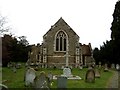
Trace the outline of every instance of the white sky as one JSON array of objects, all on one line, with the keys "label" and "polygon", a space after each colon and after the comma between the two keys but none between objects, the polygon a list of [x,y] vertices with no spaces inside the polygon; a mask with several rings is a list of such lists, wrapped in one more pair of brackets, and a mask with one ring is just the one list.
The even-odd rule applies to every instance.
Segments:
[{"label": "white sky", "polygon": [[27,40],[28,40],[30,44],[34,44],[41,43],[43,40],[43,36],[51,27],[51,25],[53,25],[57,22],[60,17],[62,17],[75,32],[79,35],[80,39],[80,43],[88,44],[90,42],[92,46],[92,48],[97,47],[99,48],[100,45],[103,45],[103,42],[110,39],[111,30],[110,29],[113,19],[112,15],[114,11],[115,5],[118,0],[0,0],[0,14],[8,18],[8,22],[12,28],[12,33],[14,33],[16,37],[17,36],[27,36]]}]

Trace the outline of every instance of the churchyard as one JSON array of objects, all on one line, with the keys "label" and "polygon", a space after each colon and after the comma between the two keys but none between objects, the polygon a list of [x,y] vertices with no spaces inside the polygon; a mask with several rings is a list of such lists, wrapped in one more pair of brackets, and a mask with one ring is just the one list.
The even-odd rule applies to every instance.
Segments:
[{"label": "churchyard", "polygon": [[[35,74],[31,74],[33,75],[30,74],[26,76],[26,74],[25,74],[27,70],[25,67],[25,66],[22,62],[22,66],[18,69],[17,68],[15,72],[14,69],[14,68],[3,67],[2,70],[2,83],[8,87],[9,88],[30,88],[33,86],[28,84],[30,83],[28,81],[26,84],[26,80],[25,77],[31,77],[27,79],[30,79],[32,77],[34,79],[34,85],[38,88],[40,88],[40,84],[43,85],[43,82],[46,87],[47,86],[46,82],[50,82],[49,83],[48,87],[49,86],[51,88],[65,87],[66,88],[107,88],[108,86],[108,84],[111,78],[114,76],[115,70],[111,69],[110,69],[107,71],[105,71],[107,70],[101,67],[101,69],[97,69],[100,67],[96,67],[98,68],[94,70],[96,72],[92,73],[90,68],[89,72],[88,69],[89,68],[73,68],[71,69],[71,73],[73,78],[77,76],[81,78],[82,79],[71,79],[63,78],[59,77],[61,78],[58,77],[62,75],[66,72],[63,72],[63,69],[53,68],[40,68],[35,71]],[[45,78],[45,76],[49,77],[49,80],[47,81],[48,80],[43,78]],[[54,79],[53,76],[55,77],[55,76],[59,79]],[[95,79],[94,80],[92,83],[91,78]],[[86,78],[91,79],[87,81]],[[86,76],[86,75],[87,72],[87,75],[90,75],[88,76]],[[34,69],[33,71],[32,73],[34,73]],[[45,83],[44,82],[44,80],[46,80]],[[37,77],[33,76],[36,75]],[[30,70],[28,73],[30,72],[31,73]],[[96,73],[97,71],[97,75]],[[59,86],[58,84],[59,82]],[[31,80],[32,82],[32,79]],[[42,83],[39,83],[40,82]],[[62,85],[64,86],[61,86]]]}]

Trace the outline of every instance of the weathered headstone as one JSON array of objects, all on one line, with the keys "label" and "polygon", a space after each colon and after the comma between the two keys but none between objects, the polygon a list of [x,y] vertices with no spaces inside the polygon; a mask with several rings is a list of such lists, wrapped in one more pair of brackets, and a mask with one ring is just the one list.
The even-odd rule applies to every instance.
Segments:
[{"label": "weathered headstone", "polygon": [[37,76],[34,80],[34,88],[38,89],[39,88],[44,88],[49,89],[49,85],[47,76],[46,76],[45,72],[42,71],[40,74],[40,75]]},{"label": "weathered headstone", "polygon": [[13,65],[10,61],[7,65],[8,69],[9,68],[13,67]]},{"label": "weathered headstone", "polygon": [[62,76],[58,76],[60,77],[57,77],[57,88],[67,88],[67,77]]},{"label": "weathered headstone", "polygon": [[63,76],[64,74],[67,78],[68,77],[72,76],[71,71],[71,69],[67,67],[63,69]]},{"label": "weathered headstone", "polygon": [[82,70],[84,68],[81,66],[79,66],[79,69]]},{"label": "weathered headstone", "polygon": [[111,69],[115,69],[115,64],[112,64],[111,67]]},{"label": "weathered headstone", "polygon": [[101,68],[101,62],[99,62],[99,68]]},{"label": "weathered headstone", "polygon": [[96,78],[100,78],[100,71],[97,69],[95,69],[95,76]]},{"label": "weathered headstone", "polygon": [[81,70],[83,69],[83,65],[81,64],[79,67],[80,71]]},{"label": "weathered headstone", "polygon": [[7,67],[10,68],[10,63],[9,64],[8,62]]},{"label": "weathered headstone", "polygon": [[15,66],[13,67],[13,71],[15,74],[17,70]]},{"label": "weathered headstone", "polygon": [[92,69],[92,68],[91,64],[88,64],[88,69]]},{"label": "weathered headstone", "polygon": [[116,64],[116,70],[120,70],[120,65],[118,64]]},{"label": "weathered headstone", "polygon": [[95,62],[92,62],[92,66],[94,69],[96,65]]},{"label": "weathered headstone", "polygon": [[29,68],[26,70],[25,77],[25,86],[32,86],[34,82],[35,76],[36,78],[36,73],[34,69],[33,68]]},{"label": "weathered headstone", "polygon": [[105,64],[104,72],[108,72],[108,66],[109,65]]},{"label": "weathered headstone", "polygon": [[48,80],[50,83],[53,79],[53,75],[50,71],[48,74]]},{"label": "weathered headstone", "polygon": [[61,69],[64,69],[64,66],[62,66]]},{"label": "weathered headstone", "polygon": [[87,81],[85,82],[94,83],[95,81],[95,71],[93,69],[89,69],[86,74],[85,80]]},{"label": "weathered headstone", "polygon": [[16,64],[16,69],[20,69],[21,68],[21,64],[19,63]]}]

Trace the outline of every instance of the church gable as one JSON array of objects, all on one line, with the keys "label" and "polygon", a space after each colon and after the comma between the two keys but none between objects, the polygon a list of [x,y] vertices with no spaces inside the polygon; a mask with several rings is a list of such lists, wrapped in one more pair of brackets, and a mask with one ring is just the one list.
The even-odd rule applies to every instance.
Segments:
[{"label": "church gable", "polygon": [[52,25],[48,32],[42,37],[45,38],[50,35],[51,35],[52,32],[52,36],[53,35],[60,31],[60,30],[64,30],[67,34],[68,32],[72,34],[72,36],[75,36],[75,34],[77,38],[78,37],[79,39],[79,37],[69,25],[64,21],[62,17],[53,25]]},{"label": "church gable", "polygon": [[71,55],[73,55],[75,50],[76,50],[76,46],[79,41],[79,37],[72,29],[61,17],[50,29],[43,37],[44,42],[43,45],[49,49],[48,53],[49,55],[53,55],[54,52],[66,52],[68,46],[70,47],[68,48],[71,53]]}]

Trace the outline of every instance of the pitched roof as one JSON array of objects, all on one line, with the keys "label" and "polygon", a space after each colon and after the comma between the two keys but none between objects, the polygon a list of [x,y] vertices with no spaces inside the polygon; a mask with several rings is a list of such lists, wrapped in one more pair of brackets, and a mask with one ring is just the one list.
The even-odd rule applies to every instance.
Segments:
[{"label": "pitched roof", "polygon": [[91,49],[90,45],[87,45],[83,44],[82,46],[81,44],[82,50],[82,54],[88,56],[92,55],[91,54]]},{"label": "pitched roof", "polygon": [[60,19],[53,25],[51,27],[48,31],[43,37],[53,28],[59,25],[66,25],[69,29],[73,31],[73,33],[77,35],[79,37],[74,31],[65,21],[61,16]]}]

